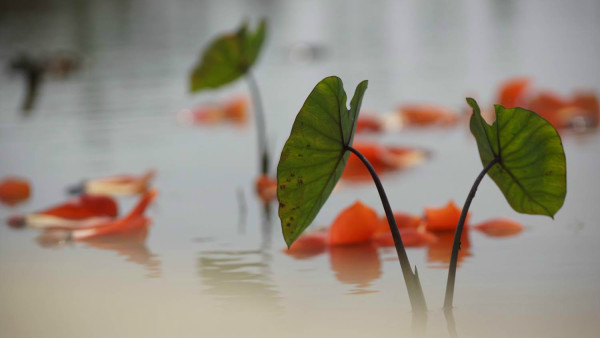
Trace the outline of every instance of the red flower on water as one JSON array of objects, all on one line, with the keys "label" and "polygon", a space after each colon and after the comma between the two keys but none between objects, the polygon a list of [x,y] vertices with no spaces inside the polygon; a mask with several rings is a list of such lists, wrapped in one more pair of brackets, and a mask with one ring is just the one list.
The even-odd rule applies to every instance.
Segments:
[{"label": "red flower on water", "polygon": [[30,185],[28,181],[24,179],[15,177],[9,177],[0,181],[0,202],[10,206],[13,206],[23,202],[29,199],[31,193],[31,189]]},{"label": "red flower on water", "polygon": [[506,218],[496,218],[486,221],[474,226],[475,229],[480,231],[489,236],[496,237],[507,237],[516,235],[523,231],[524,227],[520,223],[510,219]]}]

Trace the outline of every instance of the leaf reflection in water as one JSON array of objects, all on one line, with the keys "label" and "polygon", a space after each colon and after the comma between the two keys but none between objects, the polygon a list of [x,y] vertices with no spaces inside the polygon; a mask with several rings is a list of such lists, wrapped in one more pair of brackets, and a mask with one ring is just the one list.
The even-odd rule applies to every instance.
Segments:
[{"label": "leaf reflection in water", "polygon": [[206,293],[215,296],[219,299],[250,304],[260,304],[266,309],[275,311],[280,309],[279,300],[280,296],[275,284],[271,279],[270,263],[271,259],[270,254],[262,250],[230,251],[226,250],[202,251],[197,261],[198,273],[202,282],[206,287]]},{"label": "leaf reflection in water", "polygon": [[[138,230],[118,235],[112,235],[94,238],[83,241],[88,247],[96,249],[112,251],[125,258],[125,261],[145,266],[148,272],[147,278],[156,278],[161,276],[161,263],[157,255],[151,252],[147,247],[145,242],[148,234],[148,228],[143,228]],[[68,231],[58,230],[47,230],[35,238],[38,245],[44,248],[61,248],[65,246],[74,244],[71,239]]]}]

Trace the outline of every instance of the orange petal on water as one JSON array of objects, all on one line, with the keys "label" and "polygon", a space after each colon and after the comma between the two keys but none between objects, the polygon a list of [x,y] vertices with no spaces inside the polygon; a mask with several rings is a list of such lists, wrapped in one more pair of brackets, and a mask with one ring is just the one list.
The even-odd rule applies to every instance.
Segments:
[{"label": "orange petal on water", "polygon": [[238,124],[246,122],[248,114],[248,100],[242,96],[235,96],[221,103],[206,104],[190,109],[183,110],[177,114],[177,120],[183,123],[212,125],[227,122],[232,122]]},{"label": "orange petal on water", "polygon": [[329,243],[332,245],[347,245],[363,243],[370,241],[377,228],[379,221],[376,211],[357,200],[353,205],[343,210],[334,221],[329,230]]},{"label": "orange petal on water", "polygon": [[[399,228],[402,241],[405,247],[422,247],[436,242],[437,238],[434,234],[424,231],[420,231],[416,229],[412,228],[404,228],[400,229]],[[373,239],[379,246],[390,247],[395,246],[394,241],[391,232],[388,231],[387,233],[380,233],[375,235]]]},{"label": "orange petal on water", "polygon": [[549,91],[543,91],[536,95],[530,102],[526,108],[536,112],[538,114],[544,118],[553,125],[557,129],[568,127],[569,121],[568,113],[564,109],[569,107],[569,102],[557,94]]},{"label": "orange petal on water", "polygon": [[507,108],[519,107],[523,107],[526,103],[526,98],[527,91],[530,87],[531,81],[528,77],[517,77],[508,80],[501,84],[499,91],[499,96],[497,102]]},{"label": "orange petal on water", "polygon": [[148,190],[152,180],[157,173],[153,170],[149,170],[141,175],[134,175],[126,174],[94,179],[89,180],[85,182],[84,187],[85,193],[89,195],[104,195],[115,196],[128,195],[143,194]]},{"label": "orange petal on water", "polygon": [[306,259],[311,257],[316,256],[326,251],[328,237],[327,233],[309,233],[301,236],[293,243],[289,249],[284,249],[284,253],[293,257],[297,259]]},{"label": "orange petal on water", "polygon": [[157,194],[157,191],[153,189],[140,198],[138,203],[130,212],[126,217],[112,221],[107,222],[103,222],[83,228],[80,228],[72,231],[71,235],[74,240],[83,240],[107,235],[122,234],[142,229],[150,225],[151,221],[148,217],[144,216],[145,211]]},{"label": "orange petal on water", "polygon": [[[421,150],[408,147],[390,146],[379,145],[375,143],[361,142],[355,142],[353,147],[361,153],[370,163],[378,174],[388,171],[407,169],[422,163],[426,159],[428,155],[426,151]],[[367,168],[357,156],[352,153],[348,160],[342,175],[342,179],[353,181],[363,181],[370,180],[371,176]]]},{"label": "orange petal on water", "polygon": [[13,206],[25,201],[30,198],[31,190],[30,185],[27,180],[19,178],[13,177],[9,177],[4,179],[0,182],[0,202],[10,206]]},{"label": "orange petal on water", "polygon": [[400,106],[398,110],[403,119],[403,121],[406,125],[419,126],[424,126],[435,125],[446,126],[455,124],[459,120],[459,116],[455,111],[440,105],[432,104],[410,104]]},{"label": "orange petal on water", "polygon": [[388,146],[380,155],[380,160],[389,170],[398,169],[407,169],[413,167],[422,163],[427,158],[428,154],[427,152],[422,150],[409,147]]},{"label": "orange petal on water", "polygon": [[92,217],[116,217],[118,213],[118,207],[113,198],[106,196],[98,196],[82,195],[65,203],[37,213],[38,214],[58,217],[69,220],[81,220]]},{"label": "orange petal on water", "polygon": [[267,203],[275,199],[277,194],[277,180],[272,178],[267,175],[261,175],[256,179],[255,184],[256,193],[260,197],[263,202]]},{"label": "orange petal on water", "polygon": [[592,92],[576,92],[571,100],[570,105],[574,107],[575,112],[572,114],[571,123],[572,127],[580,127],[580,123],[574,120],[577,118],[583,118],[584,127],[590,127],[594,128],[598,127],[600,120],[600,104],[597,95]]},{"label": "orange petal on water", "polygon": [[[385,165],[381,160],[381,154],[385,151],[384,147],[373,143],[355,142],[353,147],[361,153],[371,164],[377,173],[380,174],[384,171]],[[366,167],[356,155],[352,153],[349,157],[341,177],[348,180],[358,180],[358,181],[371,179],[371,175]]]},{"label": "orange petal on water", "polygon": [[519,223],[513,220],[506,218],[496,218],[481,223],[473,227],[480,231],[489,236],[496,237],[506,237],[515,235],[523,231],[524,227]]},{"label": "orange petal on water", "polygon": [[[402,212],[393,212],[394,217],[396,224],[399,229],[410,228],[417,229],[421,223],[421,217],[414,215]],[[376,233],[391,233],[389,225],[385,214],[381,219],[378,226]]]},{"label": "orange petal on water", "polygon": [[91,226],[99,223],[113,220],[118,215],[118,207],[115,201],[111,197],[105,196],[98,196],[82,195],[65,203],[40,212],[24,215],[26,216],[15,216],[8,220],[11,227],[20,227],[26,225],[34,228],[55,229],[72,229]]},{"label": "orange petal on water", "polygon": [[236,123],[242,123],[246,121],[248,116],[248,101],[246,97],[242,96],[238,96],[230,99],[223,103],[222,107],[223,111],[224,117],[229,120]]},{"label": "orange petal on water", "polygon": [[[462,210],[458,208],[453,201],[449,201],[447,205],[443,207],[439,208],[425,208],[424,216],[425,226],[425,230],[435,232],[438,231],[454,231],[457,227],[460,216]],[[467,224],[469,216],[468,214],[464,223]]]},{"label": "orange petal on water", "polygon": [[383,129],[382,122],[377,116],[368,114],[361,114],[358,119],[355,131],[356,133],[367,132],[381,132]]}]

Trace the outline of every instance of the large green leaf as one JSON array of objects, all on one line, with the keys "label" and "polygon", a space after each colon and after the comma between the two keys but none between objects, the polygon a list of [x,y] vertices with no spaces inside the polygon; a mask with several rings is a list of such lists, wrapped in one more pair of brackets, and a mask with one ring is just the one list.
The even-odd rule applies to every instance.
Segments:
[{"label": "large green leaf", "polygon": [[265,38],[266,28],[266,20],[262,20],[257,28],[256,32],[250,32],[245,22],[236,32],[223,35],[215,39],[206,49],[201,59],[192,72],[190,79],[190,90],[193,92],[211,88],[217,88],[234,81],[245,74],[252,66],[256,61]]},{"label": "large green leaf", "polygon": [[341,78],[331,76],[320,81],[309,95],[296,118],[289,137],[283,149],[277,170],[279,213],[283,234],[286,242],[289,247],[306,228],[310,225],[329,196],[342,173],[350,153],[346,147],[352,145],[354,132],[363,96],[369,82],[363,81],[357,87],[348,110],[346,104],[347,98]]},{"label": "large green leaf", "polygon": [[468,98],[467,102],[473,109],[470,124],[471,131],[477,141],[480,156],[484,166],[491,162],[494,158],[499,158],[499,162],[492,167],[488,173],[501,190],[512,208],[519,213],[547,215],[552,217],[562,207],[566,194],[566,160],[560,136],[553,126],[547,121],[534,112],[521,108],[515,108],[507,109],[500,105],[495,105],[496,120],[491,126],[486,123],[475,100]]}]

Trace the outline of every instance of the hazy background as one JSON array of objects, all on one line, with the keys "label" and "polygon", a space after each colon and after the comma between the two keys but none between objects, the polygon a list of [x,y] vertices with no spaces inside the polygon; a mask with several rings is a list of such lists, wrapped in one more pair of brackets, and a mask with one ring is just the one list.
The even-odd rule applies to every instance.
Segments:
[{"label": "hazy background", "polygon": [[[193,95],[187,92],[187,77],[202,48],[217,34],[237,28],[244,18],[254,24],[263,16],[269,21],[268,39],[255,70],[263,95],[273,156],[277,158],[295,116],[312,87],[326,75],[339,75],[350,93],[361,79],[370,80],[362,108],[382,112],[393,110],[399,103],[427,101],[462,110],[465,96],[476,96],[482,104],[493,104],[498,83],[514,75],[531,76],[535,86],[569,94],[578,87],[600,92],[600,1],[164,1],[84,0],[80,1],[0,1],[0,176],[17,175],[28,178],[33,184],[33,198],[15,210],[0,206],[0,217],[39,210],[66,199],[65,187],[86,178],[156,168],[159,197],[149,214],[155,221],[145,242],[110,243],[101,247],[79,242],[51,249],[37,245],[35,230],[16,231],[0,226],[0,337],[253,336],[397,336],[411,331],[410,306],[394,251],[369,250],[344,264],[334,264],[344,254],[327,253],[307,261],[296,261],[280,252],[285,247],[276,215],[266,222],[252,183],[258,172],[254,126],[197,127],[180,125],[174,120],[176,111],[248,91],[243,80],[217,91]],[[472,255],[457,272],[455,323],[460,337],[565,337],[597,337],[600,331],[599,208],[600,137],[594,132],[583,135],[564,134],[569,189],[564,207],[554,218],[520,215],[513,212],[491,180],[485,179],[471,208],[473,222],[504,215],[524,223],[528,230],[515,238],[498,240],[471,233]],[[432,150],[431,160],[411,171],[383,178],[393,208],[419,214],[425,206],[443,205],[451,198],[461,205],[481,166],[475,145],[468,130],[463,125],[445,130],[408,130],[369,139]],[[25,114],[20,111],[25,79],[7,70],[9,61],[22,51],[37,56],[66,50],[81,58],[81,70],[64,79],[46,78],[32,112]],[[410,249],[409,256],[418,269],[431,311],[425,335],[432,337],[448,335],[441,310],[447,270],[429,268],[426,249]],[[373,185],[348,186],[333,194],[314,223],[327,226],[343,208],[359,198],[383,213]],[[121,211],[126,212],[136,200],[124,198]],[[247,212],[240,214],[240,190]]]}]

